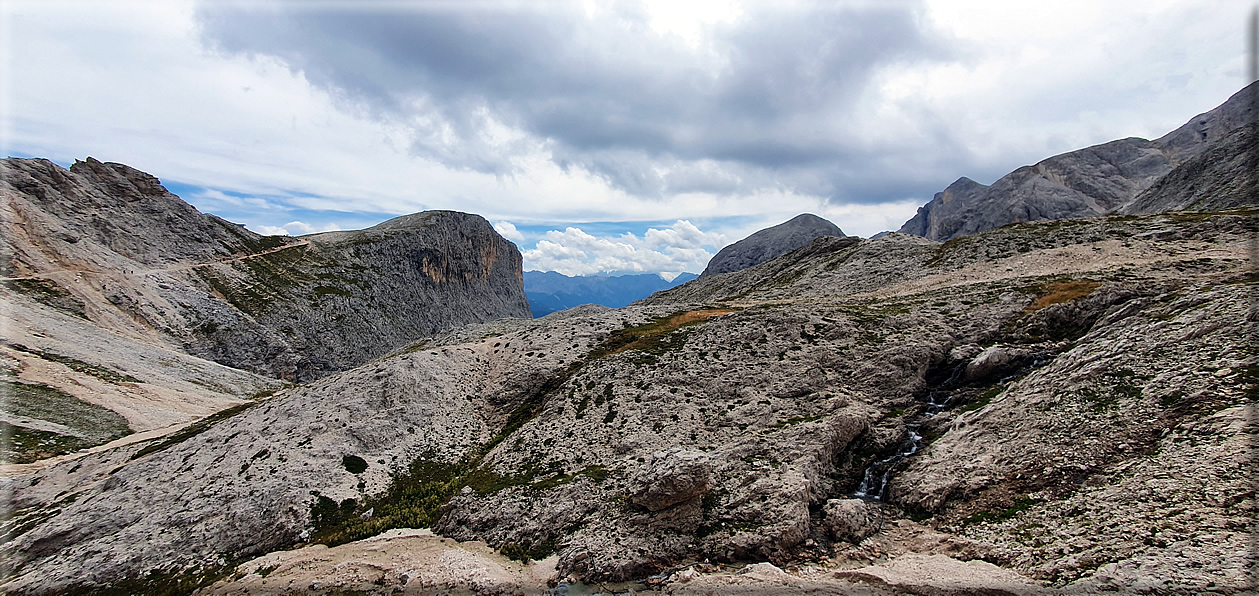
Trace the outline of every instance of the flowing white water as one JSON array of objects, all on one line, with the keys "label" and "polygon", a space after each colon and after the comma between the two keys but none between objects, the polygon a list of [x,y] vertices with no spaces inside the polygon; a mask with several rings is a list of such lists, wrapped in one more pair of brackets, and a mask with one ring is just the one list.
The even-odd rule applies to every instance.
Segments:
[{"label": "flowing white water", "polygon": [[914,422],[907,423],[908,438],[900,446],[895,454],[875,462],[866,468],[862,481],[852,496],[858,498],[880,501],[885,501],[886,488],[892,472],[899,463],[919,450],[924,438],[917,432],[924,422],[934,417],[949,406],[953,398],[952,392],[948,390],[957,384],[964,370],[964,365],[959,365],[954,368],[951,376],[928,394],[927,406]]},{"label": "flowing white water", "polygon": [[[893,471],[900,462],[916,453],[922,446],[923,437],[917,432],[922,425],[953,405],[954,389],[959,386],[966,364],[960,364],[955,366],[949,378],[928,392],[926,408],[912,421],[905,424],[909,436],[899,447],[896,453],[869,465],[864,472],[862,482],[850,496],[882,502],[885,500],[888,482]],[[1030,362],[1018,368],[1011,374],[1001,379],[997,384],[1005,385],[1024,376],[1029,371],[1048,363],[1052,356],[1049,352],[1033,354]]]}]

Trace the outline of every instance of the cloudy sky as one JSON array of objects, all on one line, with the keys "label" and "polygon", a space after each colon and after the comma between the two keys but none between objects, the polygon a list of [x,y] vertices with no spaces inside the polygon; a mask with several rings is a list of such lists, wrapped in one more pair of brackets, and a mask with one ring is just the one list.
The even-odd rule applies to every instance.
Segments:
[{"label": "cloudy sky", "polygon": [[6,155],[47,157],[65,165],[89,155],[147,170],[192,204],[260,232],[298,234],[369,226],[394,216],[432,208],[480,213],[522,248],[527,268],[585,275],[602,271],[698,272],[719,247],[805,211],[827,217],[849,233],[864,236],[898,227],[935,193],[962,175],[987,184],[1013,169],[1058,153],[1126,136],[1157,137],[1222,102],[1246,83],[1246,21],[1254,2],[1181,0],[1046,2],[933,0],[876,2],[444,0],[372,1],[110,1],[6,0],[1,5],[0,142]]}]

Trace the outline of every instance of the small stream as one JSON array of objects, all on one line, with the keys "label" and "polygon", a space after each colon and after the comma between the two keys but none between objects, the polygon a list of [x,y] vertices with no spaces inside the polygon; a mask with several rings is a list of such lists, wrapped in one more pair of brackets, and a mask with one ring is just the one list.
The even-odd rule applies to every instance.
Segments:
[{"label": "small stream", "polygon": [[893,471],[900,462],[917,452],[922,446],[923,438],[918,431],[923,424],[950,406],[953,398],[952,392],[947,389],[957,384],[965,365],[958,365],[947,382],[929,391],[927,407],[912,421],[905,424],[909,436],[899,447],[896,453],[873,463],[866,468],[862,481],[855,492],[851,493],[853,497],[878,501],[884,501],[887,485]]},{"label": "small stream", "polygon": [[[887,486],[893,471],[902,461],[916,453],[922,446],[923,438],[918,431],[927,422],[953,405],[954,391],[959,387],[966,365],[964,361],[954,367],[948,379],[932,388],[928,393],[926,407],[911,420],[906,422],[906,429],[909,436],[898,448],[896,453],[870,464],[864,472],[862,481],[851,497],[883,502],[885,499]],[[1050,353],[1040,353],[1032,356],[1030,361],[1012,371],[998,381],[998,385],[1005,385],[1024,376],[1030,371],[1047,363],[1051,358]]]}]

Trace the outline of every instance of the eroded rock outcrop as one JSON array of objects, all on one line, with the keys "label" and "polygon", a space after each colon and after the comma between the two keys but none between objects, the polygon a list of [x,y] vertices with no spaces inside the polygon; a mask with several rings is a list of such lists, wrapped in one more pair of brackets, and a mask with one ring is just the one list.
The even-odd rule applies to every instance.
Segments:
[{"label": "eroded rock outcrop", "polygon": [[885,515],[876,503],[861,499],[830,499],[825,503],[824,512],[826,529],[834,539],[845,542],[858,543],[864,538],[881,530]]},{"label": "eroded rock outcrop", "polygon": [[668,451],[654,453],[648,463],[641,467],[632,479],[630,485],[631,501],[654,512],[700,497],[712,488],[711,466],[706,455],[698,452],[673,449]]}]

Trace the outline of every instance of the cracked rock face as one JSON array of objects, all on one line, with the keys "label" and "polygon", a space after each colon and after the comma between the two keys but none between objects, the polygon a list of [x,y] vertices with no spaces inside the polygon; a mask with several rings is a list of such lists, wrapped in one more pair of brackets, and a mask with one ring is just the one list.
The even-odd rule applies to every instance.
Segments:
[{"label": "cracked rock face", "polygon": [[632,477],[630,487],[631,501],[654,512],[694,499],[711,490],[711,466],[705,453],[673,449],[668,451],[654,453],[649,461]]}]

